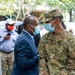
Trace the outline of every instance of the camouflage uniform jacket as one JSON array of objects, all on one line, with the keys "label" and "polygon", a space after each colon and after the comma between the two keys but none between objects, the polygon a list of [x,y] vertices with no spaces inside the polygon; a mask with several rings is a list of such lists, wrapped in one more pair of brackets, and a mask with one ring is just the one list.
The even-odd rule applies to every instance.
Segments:
[{"label": "camouflage uniform jacket", "polygon": [[69,32],[65,30],[64,30],[58,35],[57,35],[50,33],[45,34],[40,41],[38,49],[39,55],[40,55],[39,60],[39,72],[40,74],[38,75],[75,75],[75,36]]}]

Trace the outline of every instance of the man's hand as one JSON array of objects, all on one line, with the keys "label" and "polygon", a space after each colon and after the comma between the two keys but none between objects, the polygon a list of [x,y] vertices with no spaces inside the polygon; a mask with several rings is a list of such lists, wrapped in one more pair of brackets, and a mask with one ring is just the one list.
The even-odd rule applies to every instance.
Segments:
[{"label": "man's hand", "polygon": [[8,40],[10,37],[10,35],[5,35],[4,40]]}]

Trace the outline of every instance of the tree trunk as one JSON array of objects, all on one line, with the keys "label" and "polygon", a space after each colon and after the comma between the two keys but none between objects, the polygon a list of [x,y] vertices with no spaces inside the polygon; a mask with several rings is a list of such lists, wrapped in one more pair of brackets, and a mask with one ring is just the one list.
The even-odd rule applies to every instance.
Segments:
[{"label": "tree trunk", "polygon": [[70,17],[69,22],[72,22],[72,10],[69,10],[69,15]]}]

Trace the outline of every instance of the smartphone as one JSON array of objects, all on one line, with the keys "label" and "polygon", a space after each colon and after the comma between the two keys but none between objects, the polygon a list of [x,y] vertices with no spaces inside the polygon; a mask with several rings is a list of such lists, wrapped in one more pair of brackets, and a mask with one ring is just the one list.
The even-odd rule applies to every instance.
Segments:
[{"label": "smartphone", "polygon": [[10,36],[11,34],[10,33],[6,34]]}]

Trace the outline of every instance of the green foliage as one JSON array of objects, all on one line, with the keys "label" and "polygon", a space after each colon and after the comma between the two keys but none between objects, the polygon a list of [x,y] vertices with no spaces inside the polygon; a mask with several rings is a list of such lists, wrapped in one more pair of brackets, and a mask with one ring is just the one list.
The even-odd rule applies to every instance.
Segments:
[{"label": "green foliage", "polygon": [[45,0],[36,0],[36,5],[41,5],[45,2],[47,1]]},{"label": "green foliage", "polygon": [[66,5],[67,10],[75,10],[75,2],[72,0],[60,0],[60,3],[61,1],[64,5],[65,7]]},{"label": "green foliage", "polygon": [[13,7],[14,3],[14,0],[0,0],[0,15],[6,15],[14,13],[14,5]]},{"label": "green foliage", "polygon": [[37,5],[43,5],[43,4],[51,8],[51,7],[55,7],[56,6],[61,8],[63,12],[67,12],[68,10],[69,13],[73,11],[74,9],[75,11],[75,0],[0,0],[0,15],[10,15],[11,16],[14,12],[18,14],[14,16],[17,16],[17,20],[20,16],[20,18],[23,18],[25,14],[25,13],[29,13],[33,10],[34,10]]},{"label": "green foliage", "polygon": [[72,21],[72,14],[73,16],[72,11],[75,11],[75,0],[49,0],[45,3],[51,8],[52,7],[58,6],[56,7],[60,7],[63,12],[67,12],[67,10],[70,16],[70,21]]},{"label": "green foliage", "polygon": [[56,6],[58,4],[59,0],[48,0],[46,1],[48,6]]}]

